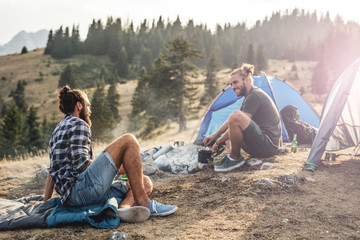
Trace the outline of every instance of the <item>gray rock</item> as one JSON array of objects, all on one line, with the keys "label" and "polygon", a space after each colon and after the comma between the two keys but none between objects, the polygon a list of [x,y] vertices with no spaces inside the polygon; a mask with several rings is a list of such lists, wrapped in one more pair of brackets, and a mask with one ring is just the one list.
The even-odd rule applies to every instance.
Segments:
[{"label": "gray rock", "polygon": [[222,177],[218,180],[221,182],[228,182],[229,181],[226,177]]},{"label": "gray rock", "polygon": [[305,180],[311,182],[316,182],[316,180],[310,177],[306,177]]},{"label": "gray rock", "polygon": [[269,163],[270,162],[266,162],[262,164],[260,168],[261,170],[265,170],[274,168],[273,164]]},{"label": "gray rock", "polygon": [[202,147],[191,144],[175,148],[164,154],[159,156],[159,157],[151,163],[158,169],[165,172],[170,172],[176,174],[186,174],[194,172],[198,168],[198,149],[201,149]]},{"label": "gray rock", "polygon": [[263,162],[262,160],[254,158],[250,158],[252,159],[247,160],[247,164],[250,166],[256,166],[262,164]]},{"label": "gray rock", "polygon": [[174,163],[172,164],[171,165],[171,172],[175,174],[187,174],[189,173],[188,168],[188,166],[186,165],[182,165]]},{"label": "gray rock", "polygon": [[45,183],[48,175],[48,171],[46,167],[46,165],[41,165],[41,167],[36,173],[35,179],[36,181],[39,185],[40,186],[45,186]]},{"label": "gray rock", "polygon": [[272,181],[267,178],[261,178],[263,179],[259,179],[256,183],[258,185],[263,185],[272,186],[274,185]]},{"label": "gray rock", "polygon": [[292,184],[295,184],[298,179],[298,178],[299,177],[294,174],[281,174],[280,176],[279,174],[278,180],[284,182]]},{"label": "gray rock", "polygon": [[285,218],[282,220],[282,222],[287,223],[289,222],[289,219]]},{"label": "gray rock", "polygon": [[121,232],[114,232],[110,235],[109,240],[122,240],[128,238],[128,234]]},{"label": "gray rock", "polygon": [[4,178],[2,179],[4,180],[8,180],[18,178],[18,176],[8,176]]},{"label": "gray rock", "polygon": [[146,175],[151,175],[155,174],[156,170],[156,169],[153,165],[149,164],[144,164],[143,167],[143,174]]}]

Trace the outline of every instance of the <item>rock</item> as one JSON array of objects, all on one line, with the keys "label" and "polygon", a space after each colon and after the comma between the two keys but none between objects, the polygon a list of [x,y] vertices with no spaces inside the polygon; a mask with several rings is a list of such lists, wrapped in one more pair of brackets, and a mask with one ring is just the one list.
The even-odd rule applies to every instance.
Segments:
[{"label": "rock", "polygon": [[222,177],[218,180],[221,182],[225,182],[229,181],[226,177]]},{"label": "rock", "polygon": [[175,174],[187,174],[189,173],[188,168],[188,166],[186,165],[182,165],[174,163],[171,166],[170,164],[171,170],[171,172]]},{"label": "rock", "polygon": [[35,179],[38,184],[42,187],[46,185],[45,184],[48,174],[48,169],[47,171],[46,165],[41,165],[41,167],[36,173]]},{"label": "rock", "polygon": [[311,182],[316,182],[316,180],[310,177],[306,177],[305,180]]},{"label": "rock", "polygon": [[4,180],[8,180],[18,178],[18,176],[8,176],[4,178],[2,179]]},{"label": "rock", "polygon": [[190,144],[181,147],[175,148],[164,154],[160,155],[157,159],[152,162],[153,166],[162,171],[166,172],[170,172],[176,174],[188,174],[194,172],[198,167],[198,149],[200,149],[203,147]]},{"label": "rock", "polygon": [[289,219],[285,218],[282,220],[282,222],[287,223],[289,222]]},{"label": "rock", "polygon": [[280,181],[275,181],[273,182],[279,185],[279,186],[283,186],[283,183]]},{"label": "rock", "polygon": [[273,164],[269,163],[270,162],[266,162],[262,164],[260,168],[261,170],[265,170],[274,168]]},{"label": "rock", "polygon": [[297,176],[293,174],[288,174],[290,175],[285,174],[281,174],[280,176],[279,174],[278,180],[284,182],[292,184],[295,184],[298,179],[298,176]]},{"label": "rock", "polygon": [[273,186],[273,182],[267,178],[261,178],[263,179],[259,179],[256,183],[258,185],[262,185]]},{"label": "rock", "polygon": [[121,232],[114,232],[110,235],[109,240],[122,240],[127,238],[128,236],[128,234]]},{"label": "rock", "polygon": [[156,170],[156,168],[151,164],[143,164],[143,174],[146,175],[151,175],[155,174]]},{"label": "rock", "polygon": [[252,159],[247,160],[247,164],[250,166],[256,166],[262,164],[263,162],[262,160],[254,158],[250,158]]}]

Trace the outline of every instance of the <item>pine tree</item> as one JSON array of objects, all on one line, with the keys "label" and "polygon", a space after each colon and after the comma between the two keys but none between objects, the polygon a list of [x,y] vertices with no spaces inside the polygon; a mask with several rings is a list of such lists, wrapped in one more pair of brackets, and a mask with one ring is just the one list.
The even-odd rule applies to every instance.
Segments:
[{"label": "pine tree", "polygon": [[150,74],[148,74],[147,69],[143,67],[141,70],[138,80],[137,86],[133,95],[131,103],[132,105],[132,118],[136,118],[142,111],[146,110],[146,105],[147,107],[146,101],[150,102],[146,94],[149,85],[150,79]]},{"label": "pine tree", "polygon": [[38,121],[37,110],[34,106],[31,106],[28,112],[28,114],[26,120],[26,129],[25,146],[29,152],[35,153],[44,146],[42,140],[41,132],[40,129]]},{"label": "pine tree", "polygon": [[141,56],[140,67],[145,67],[148,73],[149,72],[152,70],[152,64],[153,60],[152,58],[152,54],[150,50],[151,49],[145,48],[143,51]]},{"label": "pine tree", "polygon": [[57,59],[61,59],[66,57],[65,45],[64,36],[64,32],[62,26],[57,30],[56,29],[54,36],[51,46],[51,56]]},{"label": "pine tree", "polygon": [[77,88],[78,86],[78,78],[76,74],[75,74],[73,69],[71,65],[67,65],[61,74],[58,84],[58,87],[62,87],[66,85],[70,86],[72,88]]},{"label": "pine tree", "polygon": [[24,144],[25,142],[24,133],[26,129],[25,122],[25,114],[19,109],[15,103],[13,103],[6,112],[3,121],[0,125],[0,158],[6,157],[10,158],[14,157],[19,154],[24,154],[26,151]]},{"label": "pine tree", "polygon": [[86,40],[85,41],[86,50],[89,54],[96,55],[102,55],[106,53],[105,39],[103,26],[101,20],[95,21],[95,19],[94,19],[89,29]]},{"label": "pine tree", "polygon": [[46,116],[45,115],[41,124],[41,130],[42,142],[43,146],[47,147],[48,145],[49,140],[54,130],[58,123],[56,120],[56,116],[55,112],[53,112],[52,117],[50,121],[48,121]]},{"label": "pine tree", "polygon": [[111,112],[111,110],[107,101],[106,94],[105,96],[104,82],[98,83],[91,102],[92,102],[92,138],[99,140],[108,141],[112,139],[113,135],[112,136],[111,128],[115,125],[115,121]]},{"label": "pine tree", "polygon": [[118,54],[116,64],[117,73],[120,77],[125,78],[128,76],[129,72],[128,60],[126,51],[124,47],[122,47],[120,52]]},{"label": "pine tree", "polygon": [[118,108],[120,105],[120,96],[117,91],[116,88],[116,83],[115,78],[116,77],[112,76],[111,77],[109,80],[110,85],[107,94],[107,101],[109,105],[112,115],[115,121],[118,123],[121,121],[121,117],[119,114]]},{"label": "pine tree", "polygon": [[255,53],[253,45],[254,44],[250,44],[248,48],[247,59],[246,57],[246,62],[250,64],[256,65]]},{"label": "pine tree", "polygon": [[215,98],[218,92],[217,81],[216,76],[216,72],[219,66],[219,64],[216,56],[215,49],[213,49],[210,59],[208,61],[206,68],[207,70],[205,82],[205,92],[202,98],[201,99],[201,104],[206,104],[210,101]]},{"label": "pine tree", "polygon": [[45,48],[44,52],[45,56],[47,54],[51,54],[51,53],[53,46],[53,40],[54,42],[53,36],[53,32],[54,31],[50,30],[48,37],[46,48]]},{"label": "pine tree", "polygon": [[85,52],[84,46],[82,42],[80,40],[79,26],[73,26],[72,28],[72,32],[70,40],[71,40],[71,46],[73,54],[81,54]]},{"label": "pine tree", "polygon": [[258,72],[266,70],[268,66],[266,57],[264,51],[263,46],[264,45],[260,44],[257,49],[256,56],[256,62],[257,70]]},{"label": "pine tree", "polygon": [[169,63],[171,79],[173,79],[175,88],[174,87],[173,95],[177,102],[178,106],[177,105],[178,116],[179,132],[186,130],[186,112],[191,109],[185,105],[187,100],[188,100],[189,105],[192,104],[193,97],[195,96],[196,89],[191,85],[191,81],[189,79],[189,75],[195,73],[196,67],[188,62],[188,59],[191,58],[202,57],[199,51],[193,49],[195,43],[190,43],[182,37],[177,37],[171,41],[171,46],[167,46],[167,48],[169,55],[164,57]]},{"label": "pine tree", "polygon": [[125,47],[127,55],[127,62],[131,65],[134,61],[136,54],[136,41],[134,29],[132,21],[127,32],[125,36]]},{"label": "pine tree", "polygon": [[29,52],[28,51],[26,47],[27,46],[24,46],[21,51],[21,54],[25,54]]},{"label": "pine tree", "polygon": [[15,104],[18,108],[21,111],[25,113],[27,109],[27,105],[25,99],[25,88],[26,82],[25,80],[22,80],[18,81],[16,89],[9,95],[12,96],[13,100]]}]

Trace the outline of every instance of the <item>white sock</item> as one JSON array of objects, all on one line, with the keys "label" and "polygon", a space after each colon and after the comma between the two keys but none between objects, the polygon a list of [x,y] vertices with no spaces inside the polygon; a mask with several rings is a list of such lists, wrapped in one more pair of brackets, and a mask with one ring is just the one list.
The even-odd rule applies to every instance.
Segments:
[{"label": "white sock", "polygon": [[230,157],[230,154],[227,154],[228,158],[232,161],[238,161]]}]

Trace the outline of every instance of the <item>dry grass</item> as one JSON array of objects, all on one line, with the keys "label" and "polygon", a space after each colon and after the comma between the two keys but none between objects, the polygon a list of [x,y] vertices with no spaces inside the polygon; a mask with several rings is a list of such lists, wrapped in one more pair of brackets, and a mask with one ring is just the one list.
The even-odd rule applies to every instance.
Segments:
[{"label": "dry grass", "polygon": [[[359,191],[357,190],[359,181],[357,177],[360,165],[354,158],[347,156],[340,157],[336,162],[324,162],[315,175],[300,171],[310,149],[301,145],[297,154],[284,153],[267,160],[274,165],[274,169],[262,170],[257,167],[246,166],[226,173],[215,173],[210,167],[190,175],[175,175],[160,173],[151,176],[155,186],[151,198],[164,202],[177,205],[180,209],[175,214],[165,218],[151,218],[146,222],[138,224],[122,224],[116,229],[95,229],[85,225],[78,225],[47,229],[20,230],[0,233],[0,239],[108,239],[112,231],[126,232],[130,239],[360,239],[360,212],[358,205]],[[32,194],[42,194],[43,190],[34,183],[34,173],[43,164],[50,164],[47,154],[40,157],[14,161],[4,161],[0,163],[0,197],[12,199]],[[316,63],[295,62],[300,80],[294,80],[291,68],[294,63],[271,59],[267,72],[268,76],[276,76],[289,80],[297,91],[303,86],[306,90],[305,96],[314,103],[319,113],[322,106],[317,99],[311,96],[309,88],[313,68]],[[162,146],[182,138],[187,145],[194,140],[201,120],[202,109],[196,118],[187,122],[188,130],[178,134],[178,126],[175,122],[156,130],[152,139],[138,139],[142,151],[155,146]],[[118,136],[125,132],[129,123],[128,114],[131,110],[130,102],[132,94],[136,86],[136,80],[117,86],[121,96],[121,105],[119,109],[124,119],[113,132]],[[300,180],[294,185],[281,187],[277,185],[272,188],[255,185],[256,181],[261,178],[276,180],[279,174],[297,174]],[[35,55],[33,62],[48,58],[35,51],[26,56],[10,56],[0,57],[0,66],[8,59],[14,58],[12,64],[16,64],[16,58],[31,58],[31,54]],[[221,88],[226,85],[229,69],[224,69],[218,73]],[[16,70],[10,66],[5,69],[0,67],[0,75],[11,76],[10,71]],[[108,143],[94,143],[95,153],[99,153]],[[47,88],[44,95],[38,96],[40,102],[48,98]],[[33,82],[27,86],[35,92],[37,83]],[[310,175],[317,181],[313,183],[304,179]],[[55,109],[56,105],[48,104],[46,110]],[[8,90],[14,89],[14,85],[4,87]],[[8,176],[17,176],[17,178],[4,179]],[[10,83],[15,83],[15,76]],[[198,95],[204,92],[201,88]],[[28,97],[29,101],[35,98]],[[290,147],[285,145],[286,150]]]}]

